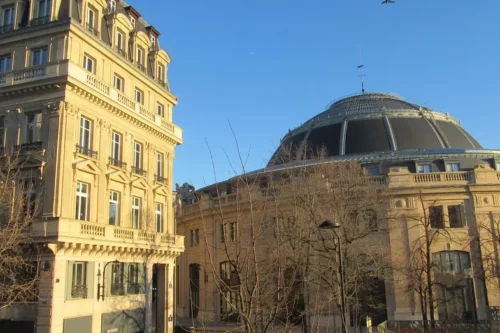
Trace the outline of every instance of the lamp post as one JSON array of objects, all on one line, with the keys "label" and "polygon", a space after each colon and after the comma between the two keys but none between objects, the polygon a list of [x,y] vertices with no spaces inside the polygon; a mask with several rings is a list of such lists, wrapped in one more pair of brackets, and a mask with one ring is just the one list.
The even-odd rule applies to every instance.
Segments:
[{"label": "lamp post", "polygon": [[[100,267],[99,266],[97,276],[99,282],[101,275],[102,275],[103,278],[102,281],[102,286],[100,282],[99,283],[98,281],[97,290],[97,300],[99,301],[100,297],[104,302],[105,279],[105,275],[106,267],[111,263],[115,264],[116,263],[121,263],[117,260],[111,262],[110,262],[109,262],[104,265],[103,272],[102,274],[101,273]],[[102,288],[102,293],[101,291]]]},{"label": "lamp post", "polygon": [[320,229],[331,229],[337,239],[338,246],[336,247],[339,260],[340,287],[341,307],[342,333],[347,333],[346,318],[346,311],[344,289],[344,274],[342,262],[342,257],[341,240],[339,235],[335,230],[340,228],[341,224],[334,221],[326,220],[317,227]]}]

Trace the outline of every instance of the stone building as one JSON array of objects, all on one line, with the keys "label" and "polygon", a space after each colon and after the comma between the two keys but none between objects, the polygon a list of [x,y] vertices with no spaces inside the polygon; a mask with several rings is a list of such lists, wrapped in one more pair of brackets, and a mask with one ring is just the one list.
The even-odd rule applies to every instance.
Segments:
[{"label": "stone building", "polygon": [[43,245],[40,299],[37,303],[18,304],[0,311],[0,331],[11,332],[65,333],[84,332],[134,332],[156,327],[157,332],[171,332],[173,328],[173,283],[175,258],[184,250],[183,236],[175,235],[172,205],[172,171],[176,145],[182,144],[182,129],[172,123],[172,111],[178,100],[170,89],[166,74],[171,57],[160,46],[158,31],[144,20],[136,10],[121,0],[38,0],[28,1],[0,0],[0,143],[2,155],[18,153],[27,159],[22,171],[35,186],[34,190],[39,199],[37,222],[32,225],[31,235],[36,242]]},{"label": "stone building", "polygon": [[[341,161],[358,161],[374,182],[389,191],[390,199],[383,215],[396,217],[397,228],[390,229],[384,234],[390,258],[395,267],[407,267],[412,244],[424,234],[424,226],[416,223],[426,217],[430,234],[439,229],[452,236],[448,238],[437,238],[429,245],[432,264],[433,292],[437,296],[435,318],[441,320],[488,320],[491,310],[500,307],[498,234],[487,234],[500,221],[500,151],[484,149],[453,117],[406,101],[395,95],[375,93],[365,93],[340,99],[323,112],[286,134],[282,140],[282,146],[291,147],[299,153],[306,145],[326,149],[329,163]],[[186,250],[177,261],[179,284],[177,303],[177,317],[182,318],[198,317],[204,320],[216,320],[227,319],[228,299],[220,294],[211,275],[206,268],[207,262],[216,260],[216,264],[227,262],[218,240],[224,229],[237,230],[243,227],[236,216],[242,212],[241,204],[237,203],[233,180],[231,179],[198,190],[183,201],[177,212],[178,232],[186,237]],[[419,295],[408,291],[407,281],[395,268],[385,281],[386,320],[422,320]],[[264,169],[250,173],[256,176],[279,173],[294,167],[295,161],[282,161],[278,150]],[[213,213],[214,202],[226,216],[234,216],[234,223],[226,219],[230,226],[219,226],[220,217]],[[215,249],[211,258],[206,257],[211,248]],[[300,159],[307,160],[309,156],[305,155]]]}]

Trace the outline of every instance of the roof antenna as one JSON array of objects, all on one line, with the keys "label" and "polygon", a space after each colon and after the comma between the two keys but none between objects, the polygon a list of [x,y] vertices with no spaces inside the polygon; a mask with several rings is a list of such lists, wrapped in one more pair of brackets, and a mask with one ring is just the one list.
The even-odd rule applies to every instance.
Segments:
[{"label": "roof antenna", "polygon": [[364,84],[364,77],[365,77],[363,69],[364,67],[362,59],[362,55],[361,50],[360,48],[360,65],[357,66],[357,68],[360,74],[359,75],[361,79],[362,93],[365,93]]}]

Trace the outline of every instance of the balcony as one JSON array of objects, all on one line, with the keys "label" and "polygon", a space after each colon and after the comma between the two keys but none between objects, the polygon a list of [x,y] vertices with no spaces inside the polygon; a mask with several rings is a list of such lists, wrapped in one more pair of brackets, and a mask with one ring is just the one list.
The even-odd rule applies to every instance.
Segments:
[{"label": "balcony", "polygon": [[124,57],[126,57],[126,53],[122,48],[116,47],[115,49],[118,54]]},{"label": "balcony", "polygon": [[36,142],[26,143],[19,145],[15,145],[13,150],[21,153],[34,152],[42,151],[43,149],[43,143],[42,141],[38,141]]},{"label": "balcony", "polygon": [[146,70],[145,66],[141,63],[137,62],[136,65],[137,68],[143,72],[147,71]]},{"label": "balcony", "polygon": [[165,88],[166,86],[166,82],[160,79],[157,80],[157,81],[161,86]]},{"label": "balcony", "polygon": [[141,168],[140,168],[133,166],[131,169],[132,173],[139,176],[144,177],[148,176],[147,175],[147,172]]},{"label": "balcony", "polygon": [[93,24],[89,23],[86,23],[85,26],[86,29],[94,35],[98,37],[99,35],[99,31],[95,28]]},{"label": "balcony", "polygon": [[45,24],[49,22],[50,22],[50,15],[46,15],[48,16],[43,16],[36,18],[32,19],[30,22],[30,26],[37,26]]},{"label": "balcony", "polygon": [[98,157],[98,152],[82,146],[78,145],[76,145],[76,153],[79,154],[84,155],[93,159],[97,159]]},{"label": "balcony", "polygon": [[13,24],[9,24],[9,25],[0,26],[0,33],[4,33],[12,31],[14,28]]},{"label": "balcony", "polygon": [[109,165],[111,165],[122,169],[126,169],[127,165],[127,163],[122,161],[121,159],[117,159],[112,157],[109,157]]},{"label": "balcony", "polygon": [[88,294],[88,289],[87,285],[72,285],[71,288],[71,298],[75,298],[86,299]]},{"label": "balcony", "polygon": [[140,292],[140,284],[136,283],[129,283],[127,286],[127,294],[139,294]]},{"label": "balcony", "polygon": [[164,175],[159,175],[155,174],[154,177],[154,181],[161,184],[166,185],[168,185],[168,179],[163,176]]},{"label": "balcony", "polygon": [[34,79],[46,76],[46,66],[39,66],[35,67],[29,68],[22,70],[21,70],[14,72],[14,78],[13,76],[14,81],[22,81]]}]

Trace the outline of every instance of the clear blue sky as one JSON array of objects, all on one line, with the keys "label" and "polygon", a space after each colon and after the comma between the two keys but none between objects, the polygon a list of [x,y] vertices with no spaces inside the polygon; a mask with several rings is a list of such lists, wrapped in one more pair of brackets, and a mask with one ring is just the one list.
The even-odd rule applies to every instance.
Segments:
[{"label": "clear blue sky", "polygon": [[249,170],[263,168],[289,128],[294,128],[324,109],[327,104],[340,97],[360,91],[360,83],[356,67],[360,62],[360,48],[365,69],[367,91],[394,92],[413,102],[444,112],[450,112],[487,148],[499,148],[500,110],[500,0],[396,0],[395,4],[381,6],[378,0],[128,0],[144,17],[161,32],[160,42],[173,59],[168,72],[171,89],[179,98],[179,105],[174,110],[174,122],[184,129],[184,144],[177,148],[174,166],[174,183],[190,182],[198,188],[214,182],[212,163],[205,140],[212,148],[218,181],[235,175],[224,153],[225,149],[237,172],[241,170],[229,125],[231,121]]}]

